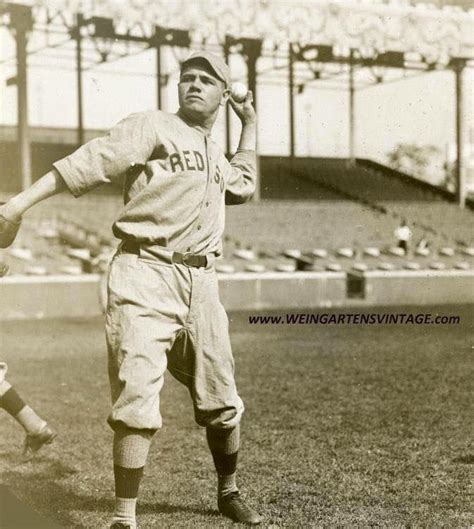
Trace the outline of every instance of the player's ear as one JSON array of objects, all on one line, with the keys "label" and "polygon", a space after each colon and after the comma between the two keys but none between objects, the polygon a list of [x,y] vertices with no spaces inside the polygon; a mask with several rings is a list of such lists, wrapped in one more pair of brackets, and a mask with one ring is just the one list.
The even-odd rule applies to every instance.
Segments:
[{"label": "player's ear", "polygon": [[221,99],[220,105],[223,106],[226,104],[230,96],[231,92],[230,88],[224,88]]}]

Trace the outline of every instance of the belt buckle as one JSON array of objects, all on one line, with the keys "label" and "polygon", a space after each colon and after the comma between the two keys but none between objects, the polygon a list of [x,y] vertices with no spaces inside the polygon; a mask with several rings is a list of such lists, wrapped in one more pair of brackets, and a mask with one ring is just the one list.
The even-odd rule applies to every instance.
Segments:
[{"label": "belt buckle", "polygon": [[[192,263],[192,259],[194,256],[195,255],[191,252],[187,252],[183,254],[182,255],[182,262],[185,266],[189,267],[193,267],[195,265]],[[188,259],[191,259],[191,262],[188,262]]]}]

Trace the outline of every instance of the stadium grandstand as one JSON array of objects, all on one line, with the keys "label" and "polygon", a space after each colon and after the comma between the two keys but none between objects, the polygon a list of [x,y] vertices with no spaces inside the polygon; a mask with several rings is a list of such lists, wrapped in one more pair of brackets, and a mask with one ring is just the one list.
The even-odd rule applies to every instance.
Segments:
[{"label": "stadium grandstand", "polygon": [[[453,276],[474,270],[473,200],[470,196],[474,150],[467,138],[473,125],[469,89],[474,61],[474,10],[471,0],[420,2],[331,2],[302,0],[295,2],[254,0],[194,2],[192,8],[183,9],[185,2],[136,2],[125,8],[121,2],[4,2],[0,37],[6,45],[1,59],[5,104],[0,115],[0,200],[21,189],[49,170],[52,162],[69,154],[85,141],[101,135],[125,113],[153,106],[171,111],[176,102],[171,94],[181,62],[192,49],[206,48],[226,56],[236,80],[245,80],[255,93],[260,122],[259,189],[252,203],[228,209],[223,256],[216,266],[224,278],[236,273],[297,275],[302,273],[363,275],[371,271],[450,272]],[[111,226],[122,200],[119,186],[106,186],[78,200],[62,194],[29,212],[13,248],[2,252],[1,259],[10,266],[10,276],[95,275],[104,272],[118,242],[111,236]],[[426,113],[416,90],[427,91],[432,78],[448,80],[446,115],[451,121],[439,145],[452,146],[453,156],[443,165],[446,172],[450,163],[455,183],[454,190],[389,166],[386,155],[400,137],[419,136],[419,128],[409,114]],[[412,93],[414,103],[400,95],[394,112],[383,110],[388,137],[362,138],[371,127],[371,97],[389,100],[392,92],[367,97],[367,88],[375,90],[411,82],[400,94]],[[229,154],[235,149],[236,123],[228,113],[222,116],[218,138]],[[95,85],[103,81],[106,88],[123,82],[124,93],[117,92],[116,104],[97,97]],[[408,252],[401,250],[394,232],[405,220],[412,231]],[[132,97],[134,82],[143,88],[143,100]],[[440,113],[430,102],[434,122],[440,129]],[[329,121],[326,129],[316,129],[317,120]],[[54,84],[67,104],[55,99]],[[327,109],[318,108],[318,99],[327,103]],[[409,117],[399,124],[397,114]]]}]

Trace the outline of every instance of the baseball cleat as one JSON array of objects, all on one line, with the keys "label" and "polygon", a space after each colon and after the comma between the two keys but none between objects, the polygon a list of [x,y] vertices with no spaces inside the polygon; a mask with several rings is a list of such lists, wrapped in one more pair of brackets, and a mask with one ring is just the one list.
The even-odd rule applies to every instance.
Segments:
[{"label": "baseball cleat", "polygon": [[256,525],[260,524],[262,520],[260,515],[243,501],[238,491],[236,491],[218,498],[218,508],[220,513],[236,522],[251,525]]},{"label": "baseball cleat", "polygon": [[40,431],[39,433],[33,434],[27,434],[23,451],[23,460],[27,461],[31,460],[40,449],[46,444],[51,444],[57,435],[58,434],[54,431],[46,424]]},{"label": "baseball cleat", "polygon": [[114,522],[110,527],[110,529],[133,529],[132,526],[128,524],[124,524],[120,522]]}]

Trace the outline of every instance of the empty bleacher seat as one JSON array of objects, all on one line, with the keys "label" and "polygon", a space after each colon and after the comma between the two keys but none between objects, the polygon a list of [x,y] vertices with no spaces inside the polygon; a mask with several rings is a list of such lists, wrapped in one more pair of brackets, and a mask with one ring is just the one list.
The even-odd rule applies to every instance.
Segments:
[{"label": "empty bleacher seat", "polygon": [[71,275],[81,275],[83,272],[82,267],[79,265],[68,265],[60,267],[59,271],[64,274]]},{"label": "empty bleacher seat", "polygon": [[403,266],[405,269],[410,270],[420,270],[421,268],[421,264],[415,261],[409,261],[405,263],[404,262]]},{"label": "empty bleacher seat", "polygon": [[27,248],[17,248],[13,247],[8,251],[11,256],[24,261],[31,261],[33,258],[33,254],[31,249]]},{"label": "empty bleacher seat", "polygon": [[252,250],[248,249],[237,249],[233,251],[233,256],[237,257],[237,258],[249,261],[253,261],[256,257],[254,252]]},{"label": "empty bleacher seat", "polygon": [[218,273],[224,273],[226,274],[235,272],[235,266],[229,263],[221,262],[216,262],[215,264],[215,268]]},{"label": "empty bleacher seat", "polygon": [[289,263],[279,263],[275,265],[275,270],[279,272],[294,272],[296,269],[296,265],[293,261],[292,263],[288,262]]},{"label": "empty bleacher seat", "polygon": [[289,258],[296,259],[300,258],[302,254],[301,250],[297,249],[287,249],[282,252],[282,255]]},{"label": "empty bleacher seat", "polygon": [[430,252],[429,248],[419,248],[415,250],[415,254],[419,256],[429,256],[431,252]]},{"label": "empty bleacher seat", "polygon": [[336,254],[341,257],[348,258],[352,258],[354,255],[354,251],[352,248],[346,247],[341,247],[343,248],[338,248]]},{"label": "empty bleacher seat", "polygon": [[380,256],[380,252],[379,248],[375,247],[366,247],[364,250],[364,254],[370,257],[378,257]]},{"label": "empty bleacher seat", "polygon": [[377,266],[380,270],[389,271],[395,270],[396,268],[396,267],[393,263],[385,261],[381,261]]},{"label": "empty bleacher seat", "polygon": [[327,263],[325,267],[325,268],[327,271],[331,271],[338,272],[342,270],[342,268],[340,264],[338,263]]},{"label": "empty bleacher seat", "polygon": [[245,265],[244,270],[248,272],[261,273],[265,271],[266,270],[265,266],[261,263],[249,263]]},{"label": "empty bleacher seat", "polygon": [[438,253],[443,256],[447,256],[449,257],[454,256],[455,252],[454,248],[450,247],[444,247],[440,248]]},{"label": "empty bleacher seat", "polygon": [[27,275],[42,276],[47,275],[47,270],[45,266],[39,265],[33,265],[25,268],[25,274]]},{"label": "empty bleacher seat", "polygon": [[446,269],[446,264],[442,262],[436,261],[434,261],[429,263],[429,268],[435,270],[442,270]]},{"label": "empty bleacher seat", "polygon": [[395,246],[393,246],[388,249],[388,253],[394,256],[400,257],[404,257],[405,256],[405,252],[402,248]]},{"label": "empty bleacher seat", "polygon": [[312,250],[312,255],[317,258],[326,258],[328,255],[328,251],[325,249],[320,248],[316,248]]},{"label": "empty bleacher seat", "polygon": [[363,272],[369,270],[370,267],[366,263],[362,262],[357,262],[353,264],[352,267],[353,270]]}]

